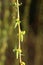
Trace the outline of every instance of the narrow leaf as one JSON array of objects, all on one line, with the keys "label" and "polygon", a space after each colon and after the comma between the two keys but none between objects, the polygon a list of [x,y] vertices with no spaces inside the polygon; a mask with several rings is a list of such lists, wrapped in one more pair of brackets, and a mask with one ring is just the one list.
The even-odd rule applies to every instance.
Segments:
[{"label": "narrow leaf", "polygon": [[16,51],[16,59],[18,59],[19,55],[18,51]]},{"label": "narrow leaf", "polygon": [[23,36],[22,34],[20,38],[22,39],[20,39],[22,43],[23,41]]}]

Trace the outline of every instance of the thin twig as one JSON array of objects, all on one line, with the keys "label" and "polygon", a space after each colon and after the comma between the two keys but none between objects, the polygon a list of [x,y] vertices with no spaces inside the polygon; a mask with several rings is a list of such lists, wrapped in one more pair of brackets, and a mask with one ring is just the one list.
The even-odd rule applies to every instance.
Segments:
[{"label": "thin twig", "polygon": [[[17,19],[20,21],[19,9],[19,4],[18,0],[17,1]],[[18,27],[19,29],[19,49],[21,49],[20,40],[20,22]],[[20,64],[21,62],[21,52],[19,56]]]}]

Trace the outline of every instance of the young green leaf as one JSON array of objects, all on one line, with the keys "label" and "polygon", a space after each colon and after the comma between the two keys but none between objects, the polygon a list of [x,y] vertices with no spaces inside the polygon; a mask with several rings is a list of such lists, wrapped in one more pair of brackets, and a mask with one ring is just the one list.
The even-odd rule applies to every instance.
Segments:
[{"label": "young green leaf", "polygon": [[16,22],[14,28],[16,28],[18,26],[18,22]]},{"label": "young green leaf", "polygon": [[25,65],[25,62],[21,61],[20,65],[21,63],[21,65]]},{"label": "young green leaf", "polygon": [[26,32],[25,31],[21,31],[21,34],[25,35]]},{"label": "young green leaf", "polygon": [[20,49],[13,49],[13,52],[16,52],[16,59],[18,59],[19,55],[20,53],[21,55],[22,50]]},{"label": "young green leaf", "polygon": [[19,27],[19,24],[22,22],[20,21],[17,19],[16,18],[16,22],[14,27],[15,29],[18,25]]},{"label": "young green leaf", "polygon": [[23,41],[23,36],[25,35],[25,31],[20,31],[20,39],[22,43]]},{"label": "young green leaf", "polygon": [[20,58],[19,57],[19,54],[17,50],[16,52],[16,59]]},{"label": "young green leaf", "polygon": [[23,42],[23,35],[21,33],[20,38],[21,42]]}]

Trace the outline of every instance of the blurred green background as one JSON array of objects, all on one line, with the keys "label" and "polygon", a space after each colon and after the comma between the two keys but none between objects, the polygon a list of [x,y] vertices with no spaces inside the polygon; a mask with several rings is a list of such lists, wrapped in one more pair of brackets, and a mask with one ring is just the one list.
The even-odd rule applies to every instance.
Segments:
[{"label": "blurred green background", "polygon": [[[21,47],[23,51],[23,53],[22,60],[25,61],[26,65],[43,65],[43,0],[19,0],[19,3],[23,2],[22,3],[22,5],[20,7],[20,18],[21,22],[20,27],[21,25],[21,30],[25,30],[26,31],[26,35],[24,36],[24,40],[22,44],[21,42]],[[15,6],[12,5],[17,1],[15,0],[0,0],[0,65],[19,65],[19,62],[20,61],[16,60],[15,53],[13,51],[14,47],[16,47],[18,43],[17,32],[18,32],[18,28],[14,29],[15,22],[17,15],[17,10]]]}]

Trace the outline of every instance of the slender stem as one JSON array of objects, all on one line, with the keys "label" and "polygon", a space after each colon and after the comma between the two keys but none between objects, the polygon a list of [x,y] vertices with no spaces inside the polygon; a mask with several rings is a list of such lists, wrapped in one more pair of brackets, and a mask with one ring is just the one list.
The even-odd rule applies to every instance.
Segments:
[{"label": "slender stem", "polygon": [[[17,1],[17,19],[20,21],[19,9],[19,4],[18,0]],[[18,27],[19,29],[19,49],[21,49],[20,40],[20,22]],[[21,52],[19,56],[20,64],[21,62]]]},{"label": "slender stem", "polygon": [[17,18],[20,19],[19,14],[19,4],[18,0],[17,1]]}]

